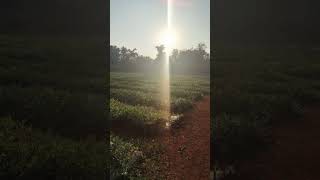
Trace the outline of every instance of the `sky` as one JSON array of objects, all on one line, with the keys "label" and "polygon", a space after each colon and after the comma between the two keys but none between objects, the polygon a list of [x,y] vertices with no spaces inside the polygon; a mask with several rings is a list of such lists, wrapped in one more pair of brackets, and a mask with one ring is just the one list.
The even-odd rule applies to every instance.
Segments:
[{"label": "sky", "polygon": [[[115,45],[120,47],[124,46],[131,49],[136,48],[138,53],[145,56],[155,57],[157,52],[155,46],[160,45],[161,34],[167,29],[167,0],[110,0],[110,41],[111,45]],[[207,50],[209,53],[210,43],[210,0],[171,0],[173,4],[172,9],[172,27],[176,35],[175,49],[185,49],[195,47],[201,42],[207,45]]]}]

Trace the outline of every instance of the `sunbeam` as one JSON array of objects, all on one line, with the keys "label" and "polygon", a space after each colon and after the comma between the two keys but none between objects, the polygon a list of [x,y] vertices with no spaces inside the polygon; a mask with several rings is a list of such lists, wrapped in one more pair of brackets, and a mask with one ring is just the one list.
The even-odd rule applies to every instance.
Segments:
[{"label": "sunbeam", "polygon": [[172,17],[172,0],[167,0],[167,29],[165,33],[163,38],[163,42],[165,46],[165,54],[166,52],[165,60],[162,73],[162,100],[164,104],[164,117],[167,121],[166,124],[167,128],[170,124],[170,75],[170,64],[169,59],[171,51],[175,42],[175,38],[174,34],[171,29],[172,27],[171,23]]}]

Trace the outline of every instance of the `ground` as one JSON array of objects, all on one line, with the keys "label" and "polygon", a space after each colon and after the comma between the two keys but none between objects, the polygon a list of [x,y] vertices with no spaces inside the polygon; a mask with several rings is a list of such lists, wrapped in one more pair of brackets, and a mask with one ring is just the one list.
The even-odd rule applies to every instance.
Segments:
[{"label": "ground", "polygon": [[[246,162],[244,166],[240,170],[241,178],[236,178],[234,179],[259,180],[281,180],[285,179],[296,180],[309,180],[320,179],[320,174],[318,169],[320,158],[319,151],[320,153],[320,143],[318,140],[320,137],[320,106],[312,106],[304,109],[304,114],[302,118],[294,120],[289,118],[285,120],[286,123],[276,125],[273,129],[273,135],[274,142],[269,149],[262,153],[253,161]],[[285,116],[280,118],[286,118]]]},{"label": "ground", "polygon": [[201,179],[205,180],[209,179],[210,167],[210,97],[206,96],[200,101],[194,104],[194,108],[189,112],[185,113],[181,124],[175,129],[170,129],[164,132],[164,133],[159,139],[160,143],[164,144],[165,150],[163,161],[168,165],[165,168],[167,176],[166,179],[175,180],[181,179],[186,180],[196,180]]}]

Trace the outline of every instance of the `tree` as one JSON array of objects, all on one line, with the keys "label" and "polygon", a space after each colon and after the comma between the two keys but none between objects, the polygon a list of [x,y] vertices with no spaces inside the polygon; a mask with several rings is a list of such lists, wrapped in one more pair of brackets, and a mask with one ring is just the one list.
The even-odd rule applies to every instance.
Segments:
[{"label": "tree", "polygon": [[111,44],[110,49],[110,58],[111,64],[117,64],[120,60],[120,49],[116,46],[112,46]]},{"label": "tree", "polygon": [[128,57],[128,49],[124,47],[121,47],[120,52],[120,62],[123,63],[127,62],[129,58]]},{"label": "tree", "polygon": [[[131,49],[124,47],[110,46],[110,52],[111,64],[117,63],[117,66],[113,66],[116,70],[120,70],[124,68],[126,70],[143,71],[145,70],[154,71],[157,69],[161,70],[166,61],[166,54],[164,45],[155,46],[157,54],[155,59],[145,56],[138,54],[138,53],[136,48]],[[185,49],[183,50],[173,49],[169,57],[170,61],[170,71],[173,72],[194,73],[205,72],[209,72],[208,70],[210,67],[210,54],[206,52],[207,46],[203,43],[199,43],[195,48]]]},{"label": "tree", "polygon": [[198,56],[198,60],[202,61],[206,61],[208,54],[205,50],[207,47],[204,43],[199,43],[196,49],[196,52]]},{"label": "tree", "polygon": [[165,60],[165,51],[164,53],[165,46],[163,45],[159,45],[161,46],[156,46],[157,52],[156,62],[159,62],[160,64],[160,62]]},{"label": "tree", "polygon": [[135,62],[137,57],[138,57],[138,53],[135,51],[138,49],[134,48],[133,50],[129,49],[128,50],[128,58],[130,61],[131,62]]},{"label": "tree", "polygon": [[176,62],[177,59],[179,54],[179,50],[177,49],[173,49],[172,54],[170,57],[170,61],[172,62]]}]

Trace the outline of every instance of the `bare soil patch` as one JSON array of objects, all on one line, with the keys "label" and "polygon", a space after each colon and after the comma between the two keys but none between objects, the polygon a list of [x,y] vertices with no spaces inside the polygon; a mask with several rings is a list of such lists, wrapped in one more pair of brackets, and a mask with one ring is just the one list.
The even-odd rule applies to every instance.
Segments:
[{"label": "bare soil patch", "polygon": [[165,131],[161,137],[159,137],[159,141],[164,147],[165,151],[163,155],[163,160],[166,165],[164,169],[167,179],[174,180],[208,180],[210,172],[210,97],[206,96],[200,101],[195,103],[194,107],[191,111],[184,114],[183,118],[177,127],[173,127],[169,130]]}]

